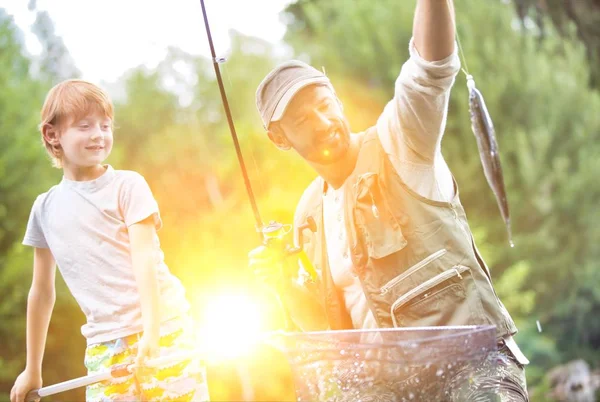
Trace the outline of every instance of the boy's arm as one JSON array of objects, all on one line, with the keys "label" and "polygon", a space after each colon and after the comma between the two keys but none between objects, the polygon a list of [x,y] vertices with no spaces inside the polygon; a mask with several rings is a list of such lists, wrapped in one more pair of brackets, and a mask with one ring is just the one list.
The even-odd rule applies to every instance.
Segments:
[{"label": "boy's arm", "polygon": [[34,261],[32,286],[29,293],[27,307],[27,330],[26,341],[27,355],[26,368],[17,378],[11,390],[10,397],[11,402],[23,402],[27,393],[31,390],[42,387],[42,364],[49,323],[55,300],[55,278],[56,264],[50,249],[35,247],[34,252]]},{"label": "boy's arm", "polygon": [[151,349],[157,347],[159,336],[160,321],[159,306],[159,298],[160,296],[157,277],[158,252],[155,242],[156,230],[153,216],[149,218],[129,226],[129,236],[130,240],[132,264],[138,287],[140,298],[144,331],[144,336],[152,345]]},{"label": "boy's arm", "polygon": [[42,363],[48,329],[50,320],[56,297],[55,288],[55,282],[56,262],[49,248],[34,248],[34,261],[32,285],[28,296],[27,313],[27,357],[26,370],[36,374],[41,374]]}]

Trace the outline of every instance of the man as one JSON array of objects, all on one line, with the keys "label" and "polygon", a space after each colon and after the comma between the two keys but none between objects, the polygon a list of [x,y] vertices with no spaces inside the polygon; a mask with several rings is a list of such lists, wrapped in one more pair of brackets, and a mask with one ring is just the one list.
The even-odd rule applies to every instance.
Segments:
[{"label": "man", "polygon": [[445,127],[450,91],[460,67],[455,40],[454,12],[452,2],[444,0],[418,0],[414,18],[413,37],[409,44],[410,58],[404,65],[396,82],[394,98],[388,103],[375,125],[362,133],[352,134],[329,79],[319,71],[299,61],[283,63],[270,72],[259,85],[256,96],[257,106],[270,140],[281,150],[295,149],[320,175],[306,190],[298,205],[294,222],[297,228],[311,216],[316,222],[316,233],[304,232],[303,245],[318,274],[317,284],[308,281],[301,286],[291,280],[284,280],[282,296],[296,325],[302,330],[465,325],[495,325],[500,352],[504,356],[497,371],[480,375],[481,388],[499,387],[502,401],[528,401],[524,369],[528,362],[512,338],[517,331],[514,323],[493,289],[490,274],[476,247],[458,196],[458,189],[441,153],[441,139]]}]

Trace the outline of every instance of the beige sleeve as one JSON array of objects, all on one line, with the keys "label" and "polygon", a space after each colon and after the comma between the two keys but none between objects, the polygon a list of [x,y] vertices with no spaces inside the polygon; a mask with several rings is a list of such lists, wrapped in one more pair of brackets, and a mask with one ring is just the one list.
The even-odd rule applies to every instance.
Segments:
[{"label": "beige sleeve", "polygon": [[453,54],[442,60],[430,62],[425,60],[420,56],[411,38],[409,45],[410,58],[405,62],[396,81],[394,97],[386,106],[377,123],[377,128],[380,139],[387,153],[401,160],[413,163],[433,165],[440,148],[441,139],[445,128],[450,92],[460,68],[460,63],[456,44]]}]

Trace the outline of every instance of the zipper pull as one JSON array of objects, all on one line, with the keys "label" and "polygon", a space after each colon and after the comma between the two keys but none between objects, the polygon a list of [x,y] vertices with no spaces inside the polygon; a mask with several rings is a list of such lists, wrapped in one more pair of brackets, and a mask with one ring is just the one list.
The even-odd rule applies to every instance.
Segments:
[{"label": "zipper pull", "polygon": [[457,275],[459,278],[460,279],[462,280],[463,278],[459,271],[456,269],[455,270],[455,271]]},{"label": "zipper pull", "polygon": [[371,192],[369,190],[369,194],[371,198],[372,203],[372,207],[371,207],[373,215],[376,219],[379,219],[380,215],[377,206],[375,205],[374,198]]},{"label": "zipper pull", "polygon": [[375,204],[372,204],[372,210],[373,216],[377,219],[379,219],[379,213],[378,209]]}]

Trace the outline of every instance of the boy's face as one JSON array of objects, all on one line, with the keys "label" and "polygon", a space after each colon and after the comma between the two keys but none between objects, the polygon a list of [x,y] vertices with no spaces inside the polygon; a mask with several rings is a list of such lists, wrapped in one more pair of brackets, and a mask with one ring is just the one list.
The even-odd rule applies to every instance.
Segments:
[{"label": "boy's face", "polygon": [[62,161],[64,166],[81,167],[90,167],[101,164],[109,155],[112,149],[113,142],[112,123],[111,119],[100,113],[92,113],[80,119],[73,119],[66,125],[58,139],[62,149]]}]

